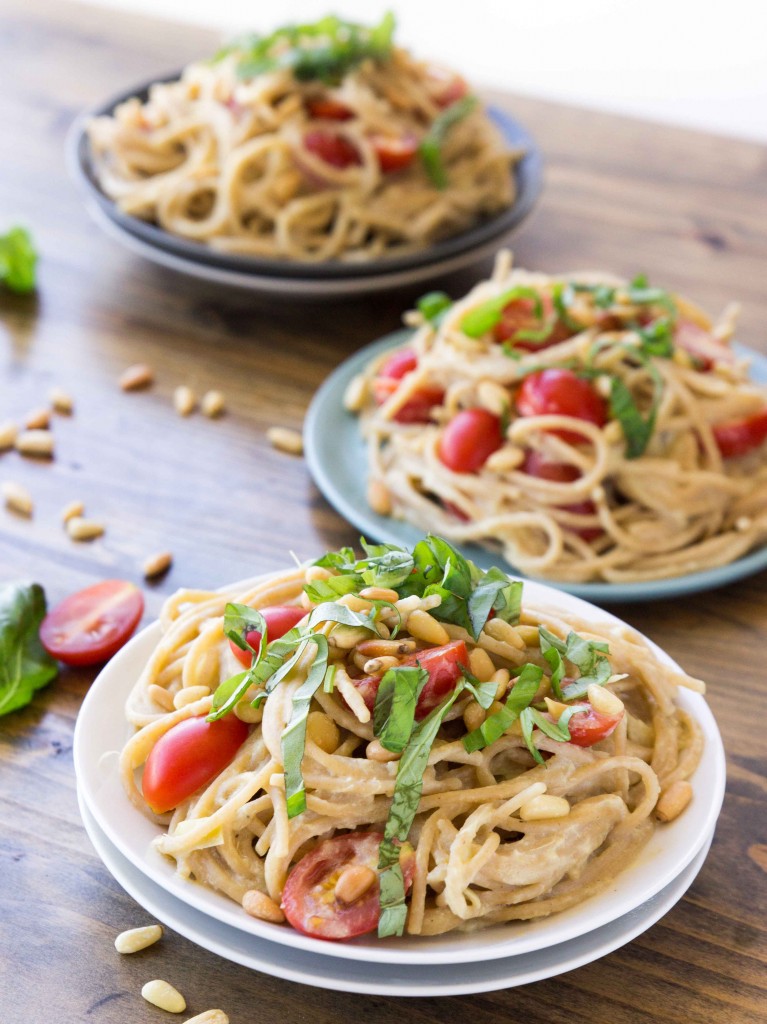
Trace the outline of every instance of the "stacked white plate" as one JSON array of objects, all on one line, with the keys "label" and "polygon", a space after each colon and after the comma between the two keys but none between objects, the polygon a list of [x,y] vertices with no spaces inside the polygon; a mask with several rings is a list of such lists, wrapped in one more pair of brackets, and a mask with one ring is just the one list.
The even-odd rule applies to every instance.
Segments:
[{"label": "stacked white plate", "polygon": [[[77,720],[74,749],[80,805],[86,830],[106,867],[133,898],[160,921],[201,946],[232,961],[275,976],[324,988],[371,994],[435,996],[487,991],[520,985],[568,971],[605,955],[649,928],[681,898],[699,872],[710,845],[724,794],[725,762],[720,734],[704,699],[695,693],[680,691],[679,702],[700,724],[704,738],[704,754],[692,780],[695,798],[679,819],[658,829],[636,861],[603,893],[551,918],[429,938],[378,939],[371,935],[345,944],[324,942],[247,916],[238,905],[223,896],[177,877],[172,862],[158,854],[151,844],[159,829],[132,806],[122,789],[117,768],[118,752],[130,734],[123,712],[125,700],[159,638],[160,624],[153,624],[131,641],[103,670],[91,688]],[[546,604],[595,622],[620,621],[584,601],[534,582],[525,582],[526,597],[537,605]]]}]

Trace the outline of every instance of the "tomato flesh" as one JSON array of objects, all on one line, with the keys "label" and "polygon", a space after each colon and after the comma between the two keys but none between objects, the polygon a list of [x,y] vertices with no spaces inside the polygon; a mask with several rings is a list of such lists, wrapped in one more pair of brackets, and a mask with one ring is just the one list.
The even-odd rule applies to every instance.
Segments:
[{"label": "tomato flesh", "polygon": [[305,104],[308,113],[313,118],[338,121],[342,122],[355,117],[354,111],[340,101],[327,96],[314,96],[306,99]]},{"label": "tomato flesh", "polygon": [[570,742],[581,747],[588,747],[609,736],[614,730],[623,717],[623,712],[616,715],[610,715],[599,712],[590,707],[589,709],[575,714],[569,721],[568,726],[570,733]]},{"label": "tomato flesh", "polygon": [[692,321],[682,319],[677,322],[674,329],[674,343],[693,357],[697,362],[701,370],[708,371],[712,369],[716,363],[721,362],[733,363],[734,355],[729,347],[711,335],[711,333]]},{"label": "tomato flesh", "polygon": [[[426,386],[415,391],[393,416],[394,421],[406,424],[430,422],[432,408],[441,404],[444,399],[444,390],[431,386]],[[398,383],[397,379],[380,377],[375,379],[373,387],[375,401],[380,405],[384,403],[397,389]]]},{"label": "tomato flesh", "polygon": [[757,413],[739,420],[714,425],[712,429],[716,443],[723,457],[730,458],[742,456],[762,445],[767,439],[767,407]]},{"label": "tomato flesh", "polygon": [[411,164],[418,150],[418,140],[412,135],[408,134],[397,137],[381,135],[372,135],[371,140],[381,171],[385,173],[389,173],[406,168]]},{"label": "tomato flesh", "polygon": [[217,721],[208,722],[205,717],[194,717],[179,722],[160,738],[151,751],[145,765],[142,783],[143,798],[154,812],[163,813],[172,809],[215,778],[233,759],[237,751],[248,736],[249,727],[232,713]]},{"label": "tomato flesh", "polygon": [[[283,636],[299,622],[307,613],[303,608],[296,606],[270,606],[259,610],[267,625],[268,637],[269,642]],[[230,648],[239,661],[248,669],[251,665],[253,656],[249,650],[243,650],[230,640]],[[261,633],[257,630],[249,630],[246,635],[247,642],[257,651],[261,638]]]},{"label": "tomato flesh", "polygon": [[[346,904],[335,896],[335,885],[342,872],[351,865],[368,867],[377,872],[381,834],[372,832],[353,832],[323,840],[294,866],[287,878],[282,896],[282,908],[288,921],[297,931],[313,937],[331,941],[345,940],[369,933],[377,928],[380,915],[379,885],[377,879],[354,903]],[[406,844],[401,848],[400,861],[406,891],[411,887],[415,867],[415,855],[411,846]]]},{"label": "tomato flesh", "polygon": [[304,144],[307,150],[326,163],[338,169],[344,169],[361,163],[360,155],[355,146],[343,136],[337,133],[316,129],[306,133],[304,137]]},{"label": "tomato flesh", "polygon": [[143,613],[144,601],[141,592],[132,582],[118,580],[107,580],[84,589],[66,598],[52,609],[44,618],[39,631],[41,643],[50,655],[68,665],[83,666],[103,663],[113,656],[125,643],[133,633]]},{"label": "tomato flesh", "polygon": [[456,473],[475,473],[481,469],[491,454],[499,449],[503,443],[503,435],[500,417],[483,408],[474,408],[461,411],[446,425],[438,444],[438,455],[443,464]]},{"label": "tomato flesh", "polygon": [[[557,414],[589,422],[601,427],[607,421],[607,406],[605,401],[587,380],[579,377],[571,370],[552,368],[532,373],[524,379],[516,399],[517,414],[524,417]],[[583,443],[583,436],[568,430],[553,430],[549,431],[572,444]]]},{"label": "tomato flesh", "polygon": [[547,295],[541,295],[542,311],[542,319],[536,315],[534,301],[530,298],[523,297],[513,300],[504,307],[501,319],[494,329],[494,337],[497,342],[513,341],[513,348],[526,351],[539,351],[561,342],[571,336],[573,332],[559,320],[556,320],[549,336],[541,341],[536,341],[524,338],[513,340],[517,332],[525,330],[539,330],[553,317],[554,309],[552,299]]},{"label": "tomato flesh", "polygon": [[404,348],[396,351],[389,356],[382,365],[378,372],[378,377],[388,379],[400,380],[408,373],[417,368],[418,360],[416,353],[410,348]]},{"label": "tomato flesh", "polygon": [[[524,461],[521,467],[522,472],[539,478],[557,482],[572,482],[581,476],[579,470],[571,464],[548,461],[538,452],[531,450],[526,453]],[[582,501],[560,506],[563,510],[582,515],[595,515],[596,507],[592,501],[587,499]],[[568,526],[564,528],[588,541],[593,540],[602,535],[603,531],[598,527],[576,527]]]},{"label": "tomato flesh", "polygon": [[[416,721],[423,719],[452,691],[463,672],[463,668],[468,665],[468,655],[465,642],[460,639],[441,646],[418,651],[403,660],[402,665],[412,666],[418,663],[427,672],[429,677],[418,699],[415,712]],[[366,676],[352,681],[361,694],[369,710],[373,712],[381,676]]]}]

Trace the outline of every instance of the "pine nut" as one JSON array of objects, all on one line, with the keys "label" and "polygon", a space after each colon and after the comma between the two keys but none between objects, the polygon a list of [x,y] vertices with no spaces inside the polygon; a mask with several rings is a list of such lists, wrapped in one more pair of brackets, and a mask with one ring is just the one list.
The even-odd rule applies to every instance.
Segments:
[{"label": "pine nut", "polygon": [[26,429],[31,430],[47,430],[50,425],[51,414],[49,409],[45,408],[39,408],[29,413],[26,417],[24,423]]},{"label": "pine nut", "polygon": [[343,404],[345,409],[352,413],[357,413],[361,411],[365,404],[368,394],[368,386],[366,378],[362,375],[357,375],[350,381],[345,390],[343,398]]},{"label": "pine nut", "polygon": [[248,699],[243,699],[238,702],[234,709],[235,716],[240,720],[249,724],[256,724],[262,721],[264,710],[264,704],[262,703],[257,707],[253,707],[251,702],[252,698]]},{"label": "pine nut", "polygon": [[246,913],[256,918],[273,923],[282,923],[285,919],[283,912],[276,902],[259,890],[253,889],[246,892],[242,900],[242,906]]},{"label": "pine nut", "polygon": [[14,447],[17,434],[17,426],[11,421],[3,421],[0,425],[0,452]]},{"label": "pine nut", "polygon": [[338,599],[337,603],[342,605],[353,611],[362,612],[369,612],[372,608],[372,604],[360,596],[356,594],[349,593],[344,595]]},{"label": "pine nut", "polygon": [[508,391],[495,381],[485,380],[480,382],[477,388],[477,394],[479,405],[500,417],[507,413],[510,407],[510,396]]},{"label": "pine nut", "polygon": [[377,600],[391,602],[393,603],[399,600],[399,594],[394,590],[387,588],[371,586],[360,591],[359,596],[370,601]]},{"label": "pine nut", "polygon": [[163,931],[159,925],[154,924],[124,931],[117,936],[114,942],[115,947],[118,953],[127,955],[142,950],[155,943],[162,937]]},{"label": "pine nut", "polygon": [[612,716],[622,715],[624,709],[624,705],[620,698],[603,686],[595,684],[591,684],[587,690],[587,698],[594,710],[600,713]]},{"label": "pine nut", "polygon": [[397,667],[400,663],[398,658],[391,656],[386,656],[365,660],[363,655],[362,671],[367,675],[382,675],[391,668]]},{"label": "pine nut", "polygon": [[66,526],[67,532],[72,539],[78,541],[89,541],[97,538],[103,535],[105,531],[105,525],[98,521],[85,518],[81,516],[74,516],[67,521]]},{"label": "pine nut", "polygon": [[450,642],[449,635],[442,625],[427,612],[418,609],[412,612],[407,619],[407,629],[410,634],[418,639],[436,646],[442,646]]},{"label": "pine nut", "polygon": [[692,786],[686,780],[677,780],[661,793],[655,808],[655,815],[661,822],[669,822],[679,816],[689,803],[693,795]]},{"label": "pine nut", "polygon": [[521,637],[512,625],[499,618],[496,618],[486,622],[483,631],[492,638],[500,642],[506,643],[517,649],[523,649],[525,645]]},{"label": "pine nut", "polygon": [[133,364],[125,370],[119,379],[119,386],[124,391],[134,391],[146,389],[154,382],[154,375],[152,370],[147,364]]},{"label": "pine nut", "polygon": [[182,994],[167,982],[162,980],[153,980],[145,984],[140,991],[145,1000],[161,1009],[174,1013],[182,1013],[186,1008],[186,1002]]},{"label": "pine nut", "polygon": [[542,794],[532,798],[521,806],[519,810],[519,817],[524,821],[532,821],[566,817],[570,812],[570,805],[565,798],[548,794]]},{"label": "pine nut", "polygon": [[188,686],[183,688],[174,695],[172,703],[175,709],[179,709],[210,695],[210,687],[203,685]]},{"label": "pine nut", "polygon": [[545,695],[544,699],[548,711],[557,722],[558,720],[565,710],[567,710],[568,705],[552,699]]},{"label": "pine nut", "polygon": [[507,445],[493,453],[487,460],[485,464],[486,468],[492,472],[499,473],[509,472],[517,468],[523,463],[525,456],[524,450],[520,447],[512,445]]},{"label": "pine nut", "polygon": [[372,658],[391,656],[396,657],[413,653],[416,648],[416,642],[410,639],[398,639],[392,640],[381,639],[375,640],[365,640],[357,645],[357,651]]},{"label": "pine nut", "polygon": [[155,684],[150,684],[147,688],[147,694],[152,701],[167,711],[174,710],[174,705],[173,696],[165,688]]},{"label": "pine nut", "polygon": [[14,481],[3,481],[0,488],[6,507],[10,510],[22,516],[31,517],[34,510],[34,505],[32,497],[29,491],[22,485]]},{"label": "pine nut", "polygon": [[384,483],[376,479],[371,479],[368,484],[366,497],[371,510],[377,514],[383,516],[387,516],[391,514],[392,510],[392,503],[390,494]]},{"label": "pine nut", "polygon": [[301,434],[295,430],[276,426],[267,429],[266,436],[271,445],[278,450],[290,454],[299,455],[303,455],[303,440]]},{"label": "pine nut", "polygon": [[328,643],[331,648],[336,648],[342,650],[351,650],[370,635],[370,631],[362,627],[358,627],[341,625],[336,625],[328,637]]},{"label": "pine nut", "polygon": [[540,638],[537,626],[526,625],[519,624],[515,628],[526,647],[540,647]]},{"label": "pine nut", "polygon": [[173,397],[173,402],[175,410],[180,416],[184,417],[188,416],[194,411],[197,401],[194,392],[187,385],[181,385],[174,390]]},{"label": "pine nut", "polygon": [[497,669],[493,674],[492,679],[496,684],[495,698],[499,702],[509,688],[510,680],[510,673],[506,668]]},{"label": "pine nut", "polygon": [[62,510],[61,517],[64,524],[74,517],[82,517],[86,507],[82,501],[74,500],[66,505]]},{"label": "pine nut", "polygon": [[145,560],[142,566],[142,572],[145,579],[152,579],[168,571],[173,561],[172,552],[166,551],[152,555]]},{"label": "pine nut", "polygon": [[211,1009],[199,1014],[192,1018],[187,1019],[183,1024],[229,1024],[229,1018],[224,1011],[217,1009]]},{"label": "pine nut", "polygon": [[201,410],[204,415],[209,418],[216,418],[223,414],[225,410],[225,399],[223,393],[217,390],[211,390],[205,393],[201,401]]},{"label": "pine nut", "polygon": [[472,700],[466,707],[463,712],[463,721],[468,731],[473,731],[481,726],[486,717],[486,713],[476,701]]},{"label": "pine nut", "polygon": [[320,749],[329,754],[334,752],[340,744],[340,733],[336,724],[326,713],[318,711],[313,711],[308,714],[307,725],[307,735]]},{"label": "pine nut", "polygon": [[383,747],[377,738],[368,743],[366,750],[366,756],[368,760],[384,763],[400,760],[401,754],[389,750]]},{"label": "pine nut", "polygon": [[609,444],[617,443],[622,441],[624,437],[622,428],[620,422],[617,420],[610,420],[603,428],[602,432],[606,442]]},{"label": "pine nut", "polygon": [[53,456],[54,450],[54,436],[49,430],[41,429],[25,430],[16,437],[15,446],[17,451],[24,455],[49,458]]},{"label": "pine nut", "polygon": [[333,574],[327,569],[323,567],[315,565],[311,565],[306,569],[304,577],[306,584],[316,580],[325,580],[330,578]]},{"label": "pine nut", "polygon": [[58,386],[54,386],[49,392],[49,400],[54,410],[60,414],[69,415],[73,412],[74,406],[74,401],[70,394]]},{"label": "pine nut", "polygon": [[367,865],[351,865],[342,872],[336,883],[334,891],[335,896],[341,903],[350,904],[355,902],[370,889],[377,879],[377,872]]},{"label": "pine nut", "polygon": [[486,682],[490,680],[495,672],[495,667],[490,657],[486,651],[479,647],[474,647],[469,654],[469,667],[472,674],[481,682]]}]

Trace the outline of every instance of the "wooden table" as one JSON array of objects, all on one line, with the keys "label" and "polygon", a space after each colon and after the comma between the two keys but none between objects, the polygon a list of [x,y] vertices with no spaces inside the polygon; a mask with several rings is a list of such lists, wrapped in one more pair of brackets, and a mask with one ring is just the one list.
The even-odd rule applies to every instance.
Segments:
[{"label": "wooden table", "polygon": [[[24,460],[14,453],[0,456],[0,476],[26,483],[37,503],[29,522],[0,510],[0,581],[21,576],[41,581],[52,601],[103,577],[139,579],[142,558],[160,548],[174,551],[174,568],[147,596],[147,620],[157,614],[162,598],[181,585],[210,587],[286,564],[290,548],[303,558],[355,539],[354,532],[323,502],[302,461],[270,449],[264,430],[273,423],[299,428],[310,396],[325,376],[360,345],[396,327],[409,295],[381,295],[341,306],[272,301],[186,279],[129,255],[91,226],[64,168],[64,135],[78,109],[212,50],[215,41],[203,31],[47,0],[5,0],[1,26],[3,163],[0,179],[0,228],[17,221],[30,225],[42,253],[37,298],[0,297],[0,420],[43,404],[50,385],[61,384],[76,396],[76,414],[55,419],[56,459],[50,464]],[[767,648],[767,572],[724,589],[682,600],[618,608],[616,612],[660,643],[692,673],[705,677],[728,752],[729,788],[711,854],[688,895],[653,929],[602,960],[550,981],[469,998],[412,1000],[358,997],[307,988],[235,966],[169,933],[161,951],[120,959],[111,946],[116,932],[147,919],[96,858],[79,819],[71,754],[74,720],[93,673],[67,670],[27,708],[0,721],[2,831],[0,835],[0,1021],[17,1024],[124,1023],[161,1019],[138,995],[142,982],[159,974],[179,984],[193,1012],[221,1005],[235,1022],[444,1021],[643,1024],[652,1021],[717,1024],[765,1022],[767,822],[765,655]],[[533,268],[605,267],[630,275],[642,269],[715,312],[733,297],[744,302],[741,340],[766,352],[767,151],[754,145],[518,98],[497,98],[534,132],[547,159],[547,190],[538,210],[514,241],[518,263]],[[215,386],[227,395],[229,413],[219,421],[177,417],[171,405],[172,390],[184,382],[199,392]],[[73,498],[86,501],[88,513],[108,523],[104,539],[85,545],[70,541],[59,523],[60,508]],[[121,370],[139,360],[155,367],[157,385],[147,393],[126,395],[116,385]]]}]

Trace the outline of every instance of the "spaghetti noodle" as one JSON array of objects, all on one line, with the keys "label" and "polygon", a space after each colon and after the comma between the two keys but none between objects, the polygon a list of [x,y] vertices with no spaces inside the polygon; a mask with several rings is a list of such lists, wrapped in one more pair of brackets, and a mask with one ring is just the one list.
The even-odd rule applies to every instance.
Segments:
[{"label": "spaghetti noodle", "polygon": [[155,223],[171,233],[227,253],[305,261],[365,261],[419,250],[511,205],[515,194],[513,164],[522,154],[509,151],[483,108],[460,76],[417,60],[392,44],[393,19],[389,16],[371,30],[331,17],[314,24],[277,30],[272,36],[241,39],[209,61],[189,64],[179,80],[152,85],[147,102],[134,98],[119,105],[111,115],[93,119],[88,130],[94,166],[99,185],[123,212]]},{"label": "spaghetti noodle", "polygon": [[767,390],[749,381],[747,361],[737,358],[729,344],[735,326],[733,309],[716,325],[686,299],[651,287],[642,278],[629,283],[598,273],[556,278],[509,268],[508,254],[501,254],[494,275],[456,303],[439,294],[427,296],[407,321],[418,329],[405,349],[378,359],[350,391],[346,406],[359,413],[368,448],[371,501],[376,511],[412,521],[458,542],[479,542],[501,552],[510,564],[526,574],[564,581],[632,581],[661,579],[730,563],[766,540],[767,530]]},{"label": "spaghetti noodle", "polygon": [[[624,627],[599,626],[522,602],[522,585],[495,569],[483,574],[440,538],[428,537],[411,552],[391,546],[369,547],[359,561],[350,549],[330,553],[312,566],[255,583],[241,592],[180,591],[163,609],[164,635],[127,702],[128,719],[138,729],[121,754],[122,779],[132,802],[147,815],[159,801],[155,760],[176,782],[208,755],[199,744],[188,762],[175,738],[190,721],[213,731],[237,716],[244,736],[226,765],[171,799],[172,813],[154,815],[165,830],[155,845],[176,863],[179,873],[252,908],[267,903],[273,921],[280,902],[292,925],[319,938],[346,938],[362,933],[426,935],[498,922],[542,917],[574,905],[607,886],[652,835],[658,817],[669,819],[682,811],[702,746],[699,727],[674,701],[678,685],[702,691],[704,685],[661,662],[644,640]],[[292,629],[261,644],[249,627],[267,631],[275,606],[302,617]]]}]

